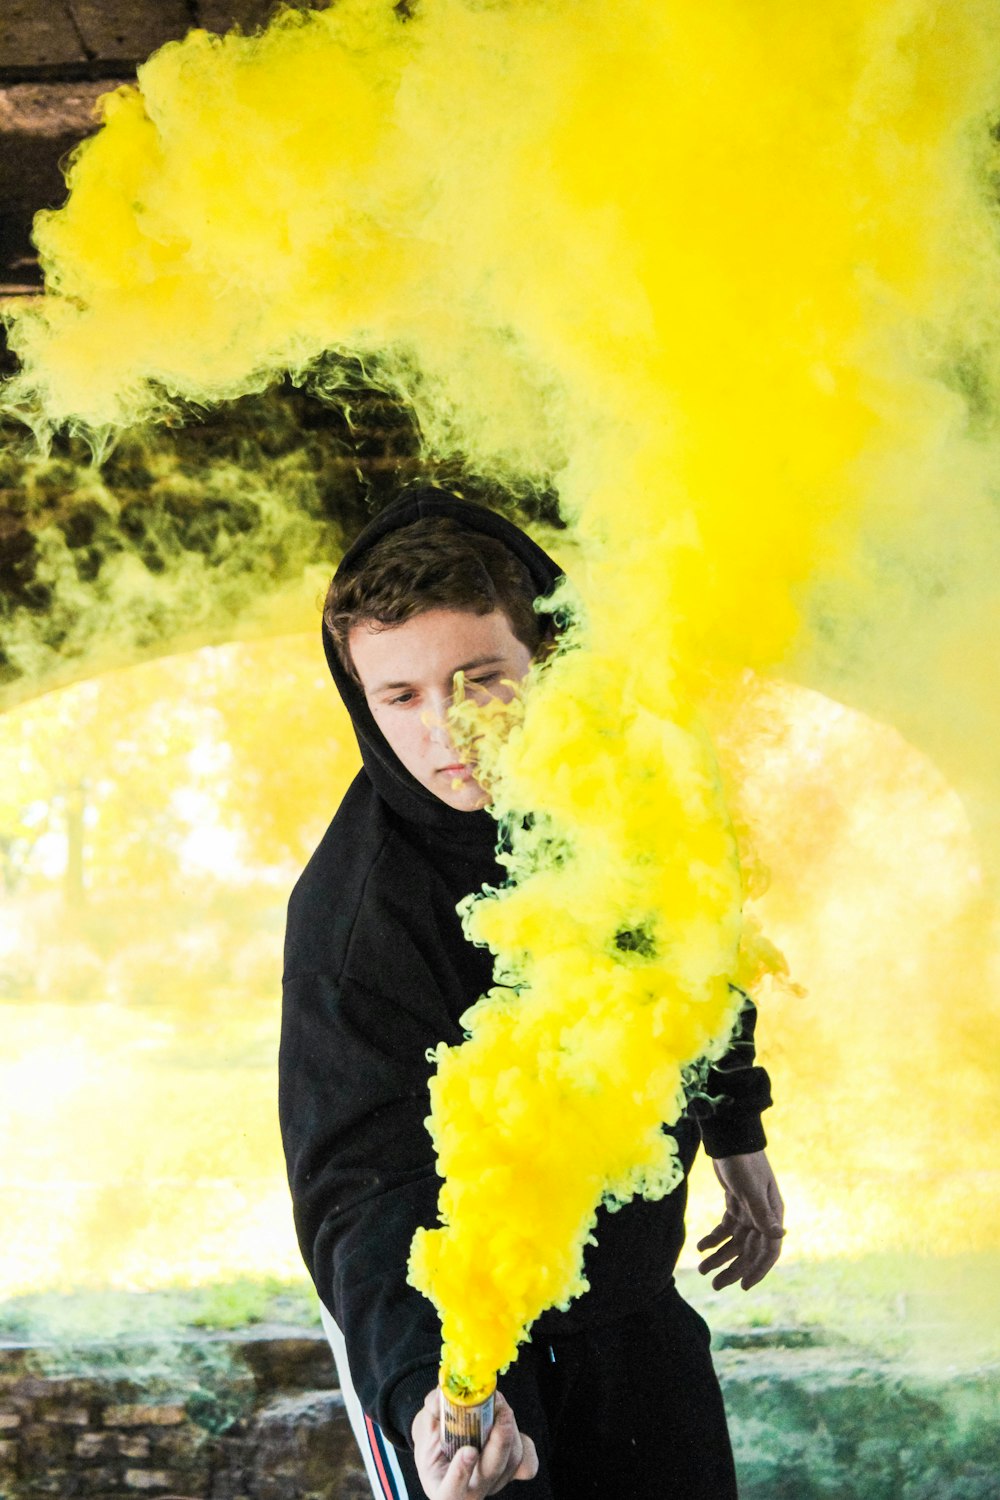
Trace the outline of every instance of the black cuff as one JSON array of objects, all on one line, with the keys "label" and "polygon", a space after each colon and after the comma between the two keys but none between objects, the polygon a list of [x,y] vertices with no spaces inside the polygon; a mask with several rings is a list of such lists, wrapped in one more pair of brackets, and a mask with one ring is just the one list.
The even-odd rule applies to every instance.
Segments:
[{"label": "black cuff", "polygon": [[743,1115],[710,1115],[699,1120],[704,1148],[711,1159],[756,1152],[766,1148],[766,1138],[759,1114]]},{"label": "black cuff", "polygon": [[437,1364],[424,1365],[402,1377],[393,1389],[388,1404],[393,1426],[385,1430],[385,1436],[398,1448],[406,1447],[412,1450],[412,1423],[423,1405],[429,1391],[436,1386],[438,1377]]}]

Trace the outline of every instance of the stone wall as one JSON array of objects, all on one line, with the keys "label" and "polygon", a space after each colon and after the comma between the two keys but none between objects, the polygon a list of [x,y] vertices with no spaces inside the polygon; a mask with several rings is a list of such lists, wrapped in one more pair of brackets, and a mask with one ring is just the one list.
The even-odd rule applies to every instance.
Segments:
[{"label": "stone wall", "polygon": [[[146,1495],[161,1500],[361,1500],[370,1493],[348,1423],[326,1341],[320,1332],[266,1328],[234,1335],[209,1335],[164,1346],[122,1343],[69,1350],[11,1345],[0,1347],[0,1498],[22,1500],[32,1497],[97,1497],[101,1500],[135,1500]],[[77,1373],[57,1371],[76,1364]]]},{"label": "stone wall", "polygon": [[[0,1500],[82,1497],[110,1500],[366,1500],[371,1494],[354,1444],[324,1337],[315,1329],[263,1326],[233,1334],[209,1334],[146,1345],[138,1341],[70,1348],[0,1345]],[[729,1414],[743,1500],[996,1500],[1000,1492],[1000,1368],[922,1370],[825,1337],[820,1331],[797,1328],[716,1335],[716,1357]]]}]

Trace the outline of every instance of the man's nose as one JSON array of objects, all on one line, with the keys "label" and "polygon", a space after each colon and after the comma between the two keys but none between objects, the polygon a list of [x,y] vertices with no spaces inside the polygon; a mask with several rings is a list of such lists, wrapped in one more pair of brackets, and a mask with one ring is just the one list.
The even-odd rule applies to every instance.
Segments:
[{"label": "man's nose", "polygon": [[447,720],[447,713],[452,701],[451,696],[439,695],[430,701],[425,717],[425,721],[431,742],[450,748],[451,742],[451,736]]}]

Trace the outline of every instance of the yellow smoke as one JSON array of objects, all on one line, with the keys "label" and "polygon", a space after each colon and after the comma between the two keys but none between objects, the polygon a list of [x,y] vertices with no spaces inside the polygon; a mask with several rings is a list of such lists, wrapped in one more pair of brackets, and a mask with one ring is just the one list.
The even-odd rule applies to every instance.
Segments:
[{"label": "yellow smoke", "polygon": [[[49,1287],[145,1287],[243,1275],[292,1277],[301,1262],[288,1212],[281,1148],[273,1123],[273,1066],[277,1056],[282,924],[288,889],[359,766],[356,742],[310,633],[207,649],[110,672],[18,706],[0,717],[0,1017],[0,1125],[6,1145],[0,1176],[0,1207],[7,1229],[0,1257],[1,1295]],[[66,793],[76,787],[83,793],[79,892],[65,890]],[[300,745],[291,760],[284,739],[261,735],[262,712]]]},{"label": "yellow smoke", "polygon": [[[470,1037],[460,1048],[438,1047],[430,1126],[444,1183],[439,1202],[443,1228],[416,1233],[410,1277],[439,1307],[444,1332],[443,1378],[461,1392],[488,1390],[492,1375],[514,1360],[517,1344],[543,1310],[586,1291],[582,1253],[600,1200],[621,1204],[638,1191],[658,1199],[681,1177],[673,1142],[660,1128],[683,1109],[682,1069],[729,1032],[737,1007],[729,979],[739,974],[741,878],[711,753],[662,684],[658,701],[647,708],[615,655],[570,649],[546,667],[522,723],[507,726],[489,758],[498,816],[513,819],[512,886],[470,907],[470,931],[498,954],[498,987],[462,1018]],[[527,831],[517,831],[518,811],[544,807]],[[490,725],[473,712],[471,724],[487,737]]]},{"label": "yellow smoke", "polygon": [[[443,1297],[460,1375],[509,1359],[523,1317],[579,1287],[577,1246],[599,1193],[665,1187],[672,1171],[654,1127],[676,1107],[681,1066],[725,1035],[740,958],[740,877],[712,757],[694,711],[731,698],[734,668],[785,669],[892,718],[937,757],[986,827],[995,814],[996,710],[985,645],[997,623],[995,522],[997,255],[990,117],[1000,101],[1000,35],[986,0],[860,0],[823,11],[785,4],[473,3],[431,0],[407,23],[375,0],[347,0],[325,13],[283,15],[261,38],[192,36],[157,53],[106,105],[106,125],[73,161],[69,204],[37,225],[49,294],[12,329],[25,371],[8,395],[30,418],[100,427],[157,414],[170,399],[219,400],[336,348],[359,353],[414,401],[430,453],[461,452],[476,468],[556,481],[583,556],[574,573],[586,622],[585,649],[558,658],[529,693],[524,719],[498,763],[499,807],[543,809],[560,861],[536,866],[537,844],[519,844],[513,893],[476,910],[475,930],[501,948],[500,973],[527,986],[516,1011],[503,999],[476,1012],[474,1042],[442,1060],[435,1095],[441,1158],[461,1163],[467,1123],[518,1086],[490,1143],[498,1173],[525,1159],[507,1152],[518,1121],[547,1120],[538,1180],[556,1184],[551,1262],[533,1261],[498,1190],[491,1213],[477,1201]],[[483,1267],[494,1265],[510,1291],[496,1327],[463,1324]],[[587,1091],[606,1100],[602,1160],[571,1148]],[[518,1040],[539,1047],[543,1097],[529,1073],[498,1073],[489,1052]],[[968,981],[975,964],[957,978],[970,1024],[986,1003]],[[466,1209],[449,1179],[444,1205],[464,1227]],[[616,944],[621,930],[645,935],[639,949]]]},{"label": "yellow smoke", "polygon": [[[106,674],[9,711],[0,718],[0,829],[7,847],[38,834],[47,805],[50,842],[61,835],[60,789],[87,778],[83,912],[65,912],[63,860],[49,861],[40,844],[0,908],[0,1128],[5,1140],[0,1205],[7,1231],[0,1257],[3,1293],[78,1286],[143,1288],[241,1275],[295,1277],[298,1256],[273,1120],[273,1062],[277,1054],[280,936],[287,888],[357,766],[357,746],[309,635],[200,651]],[[1000,1202],[994,1158],[1000,1113],[994,1075],[1000,1024],[996,982],[976,968],[983,888],[966,816],[939,773],[892,730],[800,688],[749,684],[719,735],[720,750],[771,871],[771,886],[755,903],[808,993],[763,992],[761,1032],[780,1107],[767,1117],[772,1154],[791,1213],[787,1260],[922,1250],[954,1255],[1000,1246]],[[692,1240],[717,1220],[718,1188],[710,1169],[695,1168],[689,1216]],[[262,718],[292,726],[297,753],[258,732]]]}]

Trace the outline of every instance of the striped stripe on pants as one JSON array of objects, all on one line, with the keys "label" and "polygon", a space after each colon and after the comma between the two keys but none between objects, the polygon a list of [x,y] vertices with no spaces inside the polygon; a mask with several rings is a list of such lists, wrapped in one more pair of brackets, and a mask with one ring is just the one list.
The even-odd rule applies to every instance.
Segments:
[{"label": "striped stripe on pants", "polygon": [[349,1420],[376,1500],[411,1500],[394,1449],[384,1436],[378,1425],[363,1412],[351,1377],[343,1335],[326,1308],[320,1304],[321,1320],[333,1354]]}]

